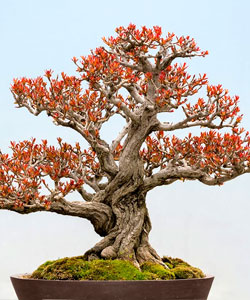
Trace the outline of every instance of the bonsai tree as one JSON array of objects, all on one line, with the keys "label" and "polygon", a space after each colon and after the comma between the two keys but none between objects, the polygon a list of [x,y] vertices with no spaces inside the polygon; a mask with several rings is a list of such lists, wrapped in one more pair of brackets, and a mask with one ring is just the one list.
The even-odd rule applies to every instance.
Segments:
[{"label": "bonsai tree", "polygon": [[[71,128],[89,143],[89,149],[82,150],[79,143],[71,145],[58,138],[58,146],[49,146],[45,139],[39,144],[33,139],[11,144],[12,155],[0,154],[0,208],[14,211],[23,214],[45,211],[88,219],[102,239],[84,254],[87,260],[101,258],[130,260],[137,266],[148,260],[163,265],[163,261],[149,242],[149,235],[151,224],[146,204],[146,195],[152,189],[158,186],[171,184],[178,180],[197,180],[206,185],[221,185],[225,182],[250,171],[250,135],[238,126],[243,116],[239,114],[238,96],[231,97],[228,91],[221,86],[209,84],[206,74],[197,76],[187,74],[187,64],[181,59],[198,56],[205,57],[209,52],[200,50],[193,39],[188,36],[177,37],[170,32],[164,38],[160,27],[138,29],[131,23],[127,28],[121,27],[116,28],[116,37],[102,38],[106,46],[93,50],[90,55],[72,59],[77,68],[78,76],[69,76],[64,73],[54,78],[51,70],[47,70],[43,77],[14,79],[11,90],[18,107],[23,107],[36,116],[45,111],[55,124]],[[119,116],[124,127],[110,144],[102,138],[102,126],[114,116]],[[192,127],[202,128],[200,135],[196,136],[190,133],[184,138],[179,138],[172,132]],[[76,190],[82,196],[82,201],[71,201],[66,199],[68,194]],[[168,121],[171,114],[176,114],[173,122]]]}]

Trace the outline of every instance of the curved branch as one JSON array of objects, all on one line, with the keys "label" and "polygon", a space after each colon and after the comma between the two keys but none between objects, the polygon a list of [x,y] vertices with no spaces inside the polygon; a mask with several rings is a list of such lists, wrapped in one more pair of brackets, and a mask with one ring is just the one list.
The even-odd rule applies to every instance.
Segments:
[{"label": "curved branch", "polygon": [[196,170],[191,167],[188,166],[182,167],[169,166],[150,176],[151,177],[146,177],[144,180],[144,187],[147,192],[157,186],[170,184],[179,179],[183,178],[191,180],[197,179],[202,177],[205,174],[200,170]]},{"label": "curved branch", "polygon": [[229,181],[241,175],[246,173],[250,173],[250,169],[249,167],[242,170],[234,170],[225,175],[219,177],[215,177],[206,173],[200,169],[193,168],[189,166],[184,166],[172,167],[170,166],[149,177],[144,178],[144,190],[148,191],[158,186],[171,184],[177,180],[198,180],[203,183],[210,186],[221,185],[225,182]]},{"label": "curved branch", "polygon": [[106,234],[110,229],[112,227],[113,223],[112,211],[110,207],[102,203],[92,202],[79,202],[81,201],[71,202],[67,201],[63,198],[56,197],[53,199],[49,199],[51,202],[49,206],[46,206],[38,200],[30,204],[25,204],[21,207],[15,207],[12,200],[9,200],[4,198],[0,198],[0,209],[5,209],[16,212],[20,214],[27,214],[35,212],[42,211],[53,212],[58,214],[70,216],[74,216],[87,219],[92,223],[94,227],[96,232],[102,236]]}]

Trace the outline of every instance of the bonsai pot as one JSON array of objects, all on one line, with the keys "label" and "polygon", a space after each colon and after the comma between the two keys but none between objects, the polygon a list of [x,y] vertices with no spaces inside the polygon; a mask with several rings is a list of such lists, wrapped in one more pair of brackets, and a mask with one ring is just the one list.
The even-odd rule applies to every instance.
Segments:
[{"label": "bonsai pot", "polygon": [[10,277],[19,300],[86,300],[151,300],[172,300],[176,299],[181,300],[206,300],[208,296],[214,277],[208,276],[204,278],[169,280],[126,280],[122,281],[118,280],[103,281],[87,280],[82,281],[74,280],[47,280],[23,278],[19,275]]}]

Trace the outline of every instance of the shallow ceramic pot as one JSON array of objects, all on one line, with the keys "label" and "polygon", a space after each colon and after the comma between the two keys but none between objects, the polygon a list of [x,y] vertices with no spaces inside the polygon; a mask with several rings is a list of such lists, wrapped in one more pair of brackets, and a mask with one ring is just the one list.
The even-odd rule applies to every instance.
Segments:
[{"label": "shallow ceramic pot", "polygon": [[181,300],[206,300],[212,284],[214,277],[210,276],[200,279],[159,280],[131,281],[103,281],[87,280],[83,281],[71,280],[45,280],[21,278],[21,276],[12,276],[11,280],[19,300],[60,300],[105,300],[172,300],[176,299]]}]

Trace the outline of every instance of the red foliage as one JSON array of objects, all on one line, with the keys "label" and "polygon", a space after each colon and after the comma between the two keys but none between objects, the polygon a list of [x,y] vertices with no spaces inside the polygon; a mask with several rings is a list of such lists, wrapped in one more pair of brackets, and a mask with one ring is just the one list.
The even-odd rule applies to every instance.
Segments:
[{"label": "red foliage", "polygon": [[[0,161],[1,166],[0,171],[0,196],[6,198],[13,200],[13,205],[21,207],[25,204],[31,204],[35,201],[39,200],[49,207],[48,197],[45,197],[45,187],[52,196],[59,195],[64,196],[73,191],[81,188],[84,182],[83,177],[90,181],[92,176],[99,173],[99,164],[96,160],[96,154],[91,149],[87,150],[81,151],[79,144],[74,147],[66,143],[62,143],[62,139],[58,138],[59,148],[47,145],[47,141],[43,140],[41,144],[36,144],[34,138],[30,141],[24,141],[19,143],[11,142],[11,148],[13,152],[12,156],[0,154]],[[51,185],[51,181],[47,179],[49,178],[54,182],[54,186]]]},{"label": "red foliage", "polygon": [[[52,116],[56,121],[68,119],[68,111],[78,112],[84,113],[83,126],[87,121],[98,122],[107,120],[107,112],[113,108],[106,92],[104,86],[110,86],[110,90],[112,94],[117,92],[116,96],[117,100],[114,104],[118,109],[112,113],[118,112],[122,103],[132,110],[137,107],[133,98],[129,97],[125,98],[118,92],[120,88],[137,83],[140,95],[147,95],[149,81],[151,81],[153,76],[152,72],[148,72],[147,68],[140,67],[140,62],[150,49],[155,49],[164,46],[166,51],[170,51],[169,58],[169,62],[165,65],[163,59],[158,62],[162,64],[158,73],[158,78],[159,86],[154,101],[160,107],[168,106],[176,108],[186,102],[185,97],[196,94],[201,86],[207,84],[206,74],[198,78],[192,77],[186,71],[187,67],[185,63],[182,65],[176,64],[173,66],[169,65],[174,57],[182,57],[203,56],[207,55],[207,51],[200,51],[194,40],[188,36],[179,38],[170,32],[164,39],[160,27],[154,25],[153,29],[149,29],[143,26],[141,30],[136,29],[135,25],[131,24],[126,28],[120,27],[116,29],[117,34],[116,38],[111,37],[107,39],[103,38],[104,42],[110,47],[110,52],[103,47],[98,48],[86,57],[82,56],[80,60],[74,57],[72,59],[81,75],[79,78],[72,76],[68,76],[62,73],[62,79],[52,79],[52,70],[46,70],[45,75],[50,83],[48,88],[47,83],[40,77],[33,79],[22,78],[13,80],[12,91],[19,106],[28,106],[32,113],[38,114],[44,110],[49,111]],[[81,85],[82,81],[88,81],[89,87],[83,94]],[[156,62],[159,57],[152,56]]]},{"label": "red foliage", "polygon": [[[145,176],[151,176],[156,168],[164,169],[170,164],[177,166],[186,164],[215,177],[228,176],[237,168],[239,170],[250,167],[249,136],[242,137],[243,130],[237,129],[242,117],[239,113],[238,96],[233,97],[220,85],[216,86],[209,84],[206,74],[192,77],[188,72],[186,63],[172,63],[175,58],[190,58],[194,56],[206,56],[209,52],[200,50],[193,39],[188,36],[176,37],[174,33],[169,33],[164,37],[160,26],[155,26],[151,29],[144,26],[140,29],[131,23],[127,28],[119,26],[116,30],[116,37],[102,38],[108,49],[100,47],[92,51],[90,55],[72,59],[77,66],[78,76],[71,76],[61,73],[61,78],[53,78],[51,69],[46,71],[44,77],[14,79],[11,89],[18,106],[25,107],[33,114],[37,115],[45,110],[57,124],[73,128],[81,134],[92,146],[89,150],[81,151],[78,144],[74,147],[64,143],[59,139],[59,148],[48,146],[46,141],[35,145],[35,140],[10,144],[14,156],[0,155],[0,196],[12,199],[18,206],[37,200],[48,202],[48,198],[41,193],[41,186],[47,187],[51,193],[60,193],[64,196],[70,192],[81,188],[84,181],[94,186],[91,182],[106,174],[103,167],[105,159],[110,162],[110,153],[114,161],[119,161],[121,154],[128,143],[121,144],[121,139],[116,141],[112,150],[100,137],[101,126],[115,114],[120,114],[127,121],[140,122],[140,118],[146,108],[156,113],[177,111],[180,107],[184,113],[184,119],[174,124],[161,123],[155,133],[148,136],[140,153],[145,166]],[[183,139],[167,136],[164,132],[193,126],[199,126],[213,129],[198,136],[189,135]],[[230,127],[232,132],[223,135],[215,130]],[[45,181],[46,176],[56,183],[52,190]],[[196,94],[201,88],[205,88],[207,97],[200,97]],[[84,83],[88,83],[88,88],[84,90]],[[67,182],[63,181],[67,177]]]},{"label": "red foliage", "polygon": [[143,148],[140,154],[145,163],[148,165],[147,170],[149,177],[152,173],[153,169],[160,167],[162,169],[166,168],[169,164],[176,166],[182,166],[186,164],[195,168],[203,171],[208,174],[218,178],[224,175],[228,175],[232,174],[235,168],[241,170],[239,169],[250,168],[250,137],[248,131],[243,139],[241,136],[244,130],[240,130],[236,129],[234,134],[226,133],[223,135],[211,129],[209,132],[203,132],[198,136],[194,136],[190,133],[187,138],[181,139],[174,136],[171,138],[167,136],[161,131],[155,134],[155,137],[149,135],[146,140],[146,147]]}]

